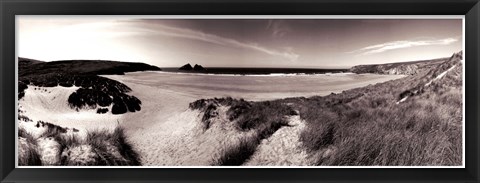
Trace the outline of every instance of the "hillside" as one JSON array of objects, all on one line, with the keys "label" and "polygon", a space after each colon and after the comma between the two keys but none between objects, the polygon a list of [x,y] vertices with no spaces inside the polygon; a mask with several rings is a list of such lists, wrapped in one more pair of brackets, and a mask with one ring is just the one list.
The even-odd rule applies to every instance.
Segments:
[{"label": "hillside", "polygon": [[117,81],[102,77],[97,75],[109,75],[118,74],[122,75],[126,72],[130,72],[152,70],[162,70],[158,67],[142,63],[135,63],[111,61],[85,60],[73,60],[63,61],[43,62],[31,59],[19,58],[19,89],[18,94],[20,99],[25,95],[25,91],[28,87],[28,85],[44,87],[53,87],[57,86],[68,87],[76,86],[80,88],[71,94],[67,101],[71,108],[79,110],[84,108],[91,109],[97,109],[99,113],[107,113],[110,109],[113,114],[122,114],[128,112],[133,112],[141,110],[141,102],[137,97],[126,94],[132,90],[129,87]]},{"label": "hillside", "polygon": [[[349,166],[460,166],[462,162],[462,52],[453,55],[449,58],[439,59],[428,62],[408,63],[409,67],[416,64],[417,70],[407,77],[325,96],[291,98],[261,102],[252,102],[228,98],[199,100],[190,104],[190,109],[201,111],[199,125],[203,127],[203,133],[217,129],[211,126],[235,126],[236,135],[244,136],[235,142],[229,142],[213,165],[290,165]],[[403,67],[399,63],[396,68]]]},{"label": "hillside", "polygon": [[[39,75],[53,73],[75,74],[90,75],[102,75],[123,74],[126,72],[144,71],[151,70],[157,71],[162,70],[155,66],[150,65],[143,63],[120,62],[116,61],[88,60],[66,60],[62,61],[42,62],[40,61],[32,62],[32,59],[28,59],[19,57],[19,76]],[[33,63],[31,64],[23,64],[25,63]]]},{"label": "hillside", "polygon": [[18,64],[19,70],[24,70],[26,68],[31,66],[32,64],[43,63],[43,61],[42,61],[31,59],[19,57],[18,60]]},{"label": "hillside", "polygon": [[440,59],[426,60],[418,61],[404,62],[384,64],[364,65],[358,65],[353,67],[348,71],[359,74],[364,73],[386,74],[407,75],[411,75],[419,73],[428,70],[434,69],[434,67],[450,58],[438,58]]}]

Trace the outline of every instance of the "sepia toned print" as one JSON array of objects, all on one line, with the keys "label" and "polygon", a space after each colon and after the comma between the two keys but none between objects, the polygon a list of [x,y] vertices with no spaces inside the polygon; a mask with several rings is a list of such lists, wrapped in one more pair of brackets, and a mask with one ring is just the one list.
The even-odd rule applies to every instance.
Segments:
[{"label": "sepia toned print", "polygon": [[181,19],[106,17],[19,16],[17,20],[18,68],[18,166],[131,166],[154,167],[208,166],[277,167],[319,167],[384,166],[388,167],[421,166],[457,167],[463,165],[463,56],[462,19],[221,19]]}]

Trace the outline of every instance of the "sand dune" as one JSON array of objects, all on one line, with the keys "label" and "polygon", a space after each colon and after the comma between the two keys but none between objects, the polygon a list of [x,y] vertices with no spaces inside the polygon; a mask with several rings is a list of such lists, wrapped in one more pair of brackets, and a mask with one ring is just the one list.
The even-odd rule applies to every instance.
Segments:
[{"label": "sand dune", "polygon": [[[118,115],[106,114],[97,114],[95,109],[86,109],[78,111],[70,108],[67,103],[68,96],[78,87],[52,87],[48,88],[31,86],[26,90],[24,98],[20,100],[19,104],[26,115],[34,121],[43,120],[64,127],[75,128],[86,131],[101,128],[112,129],[119,125],[124,126],[128,138],[139,152],[143,165],[211,165],[219,157],[221,152],[230,144],[238,142],[238,139],[252,134],[242,133],[224,123],[226,117],[219,116],[208,131],[203,131],[200,126],[201,113],[188,109],[188,104],[198,99],[229,96],[249,100],[268,100],[289,97],[323,95],[358,87],[399,78],[404,76],[366,74],[287,76],[253,76],[215,76],[181,75],[169,73],[137,72],[124,75],[109,75],[105,77],[119,81],[133,89],[129,94],[134,95],[142,101],[142,110],[137,112]],[[298,134],[304,125],[297,119],[292,119],[295,126],[281,129],[259,145],[258,150],[245,165],[286,165],[299,164],[306,165],[304,152],[298,152]],[[287,159],[278,161],[279,156]]]},{"label": "sand dune", "polygon": [[249,166],[305,166],[312,165],[309,160],[309,156],[305,150],[302,146],[299,138],[301,131],[305,128],[305,124],[298,115],[290,117],[289,122],[289,126],[283,127],[275,132],[272,136],[266,139],[262,140],[261,144],[257,147],[257,151],[253,155],[244,165]]},{"label": "sand dune", "polygon": [[[63,87],[59,86],[55,87],[38,87],[30,85],[25,91],[25,96],[19,100],[19,105],[24,115],[31,119],[33,122],[42,121],[48,122],[63,127],[80,129],[80,134],[90,130],[105,129],[114,129],[122,118],[122,116],[116,115],[112,115],[111,113],[105,114],[97,114],[95,109],[84,109],[77,111],[68,106],[68,98],[70,94],[76,91],[79,87]],[[32,128],[30,127],[37,123],[21,123],[21,125],[26,125],[26,128]]]}]

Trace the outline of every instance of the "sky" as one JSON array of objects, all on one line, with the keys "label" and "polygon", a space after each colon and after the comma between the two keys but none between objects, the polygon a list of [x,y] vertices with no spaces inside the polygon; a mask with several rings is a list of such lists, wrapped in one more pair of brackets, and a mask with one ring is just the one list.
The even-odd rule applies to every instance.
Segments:
[{"label": "sky", "polygon": [[450,56],[454,53],[462,50],[462,19],[262,19],[172,19],[113,16],[77,16],[73,17],[57,16],[17,16],[17,56],[45,61],[68,60],[110,60],[147,63],[161,67],[179,67],[187,63],[203,65],[205,67],[271,67],[304,68],[347,68],[355,65],[388,63],[431,59]]}]

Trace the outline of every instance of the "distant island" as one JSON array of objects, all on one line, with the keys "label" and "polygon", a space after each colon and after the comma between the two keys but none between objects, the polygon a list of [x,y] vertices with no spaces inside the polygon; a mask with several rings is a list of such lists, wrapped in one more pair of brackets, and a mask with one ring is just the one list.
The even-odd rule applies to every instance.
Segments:
[{"label": "distant island", "polygon": [[193,68],[190,64],[191,63],[188,63],[182,66],[183,67],[178,68],[179,71],[183,71],[198,72],[205,72],[206,70],[205,68],[200,65],[196,64],[195,65]]},{"label": "distant island", "polygon": [[223,74],[246,75],[258,75],[281,74],[315,74],[336,73],[340,73],[349,72],[349,68],[341,69],[334,69],[312,68],[279,68],[271,67],[273,68],[250,67],[203,67],[202,65],[196,64],[192,67],[191,63],[188,63],[178,68],[172,67],[162,67],[162,71],[167,72],[195,73],[214,74]]}]

